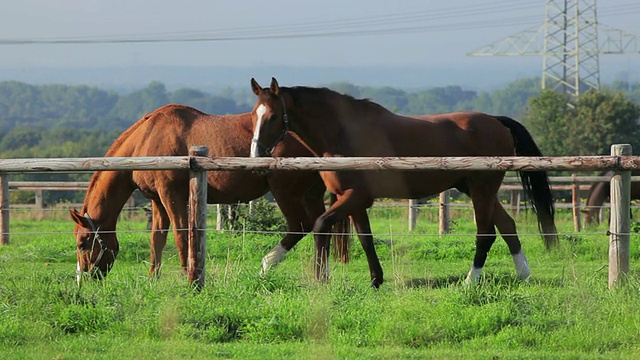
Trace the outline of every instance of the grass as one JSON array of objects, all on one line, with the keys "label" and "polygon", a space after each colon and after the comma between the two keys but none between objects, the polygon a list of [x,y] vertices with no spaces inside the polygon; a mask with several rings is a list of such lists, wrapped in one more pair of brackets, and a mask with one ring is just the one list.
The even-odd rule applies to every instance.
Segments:
[{"label": "grass", "polygon": [[[119,235],[122,244],[119,258],[106,281],[87,281],[80,288],[74,282],[75,256],[70,221],[13,221],[11,245],[0,247],[0,351],[3,359],[231,359],[273,359],[290,358],[313,359],[450,359],[466,357],[477,359],[624,359],[640,357],[640,311],[636,305],[640,292],[637,236],[632,236],[631,269],[626,286],[611,290],[607,286],[607,239],[604,226],[574,234],[568,214],[560,214],[561,247],[552,253],[546,253],[533,219],[524,214],[517,219],[523,245],[532,268],[533,277],[525,282],[516,281],[513,264],[505,243],[499,240],[493,247],[480,284],[469,287],[462,283],[473,257],[473,222],[464,214],[455,215],[451,236],[426,235],[437,233],[437,223],[429,221],[430,213],[422,213],[418,229],[409,234],[403,210],[382,208],[371,209],[372,223],[386,281],[378,291],[369,288],[368,269],[360,247],[354,245],[351,264],[331,263],[332,282],[322,285],[314,281],[311,263],[314,245],[308,236],[265,278],[257,277],[261,257],[279,241],[278,234],[224,233],[208,230],[208,255],[206,287],[200,292],[191,291],[179,269],[175,246],[168,245],[161,279],[148,279],[148,233],[127,231]],[[144,229],[143,222],[124,222],[118,229]]]}]

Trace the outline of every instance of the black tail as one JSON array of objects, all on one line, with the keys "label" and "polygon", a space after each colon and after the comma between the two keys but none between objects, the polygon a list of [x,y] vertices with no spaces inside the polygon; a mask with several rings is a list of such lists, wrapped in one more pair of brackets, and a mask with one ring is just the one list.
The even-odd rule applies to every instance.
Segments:
[{"label": "black tail", "polygon": [[[558,244],[557,232],[554,217],[555,215],[554,202],[546,171],[518,171],[523,187],[530,201],[537,216],[539,230],[542,232],[547,250]],[[511,131],[515,144],[517,156],[543,156],[528,130],[520,123],[510,118],[502,116],[495,116],[499,121]]]},{"label": "black tail", "polygon": [[[344,263],[348,263],[350,259],[349,253],[352,235],[350,219],[348,217],[343,220],[333,225],[332,230],[333,235],[332,235],[334,246],[333,256],[335,260]],[[335,194],[331,193],[330,198],[332,204],[336,202],[337,198]]]}]

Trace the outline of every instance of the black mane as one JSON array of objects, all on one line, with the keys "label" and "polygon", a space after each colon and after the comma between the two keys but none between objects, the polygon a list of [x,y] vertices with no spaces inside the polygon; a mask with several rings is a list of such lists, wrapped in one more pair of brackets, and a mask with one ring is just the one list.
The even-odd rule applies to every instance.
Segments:
[{"label": "black mane", "polygon": [[347,94],[343,94],[326,87],[317,87],[296,86],[292,87],[281,87],[281,89],[290,94],[294,101],[295,102],[299,102],[303,97],[315,98],[319,97],[326,98],[328,103],[335,103],[338,101],[344,101],[354,103],[354,105],[359,106],[373,107],[379,111],[389,112],[389,110],[368,98],[362,99],[357,99],[351,95]]}]

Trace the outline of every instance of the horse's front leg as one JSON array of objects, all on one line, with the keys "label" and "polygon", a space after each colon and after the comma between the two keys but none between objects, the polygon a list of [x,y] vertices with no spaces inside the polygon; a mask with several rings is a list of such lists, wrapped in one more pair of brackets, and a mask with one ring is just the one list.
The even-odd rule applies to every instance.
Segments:
[{"label": "horse's front leg", "polygon": [[163,206],[156,201],[152,201],[152,216],[151,233],[150,266],[149,277],[159,277],[160,275],[162,260],[162,256],[163,250],[166,244],[170,222],[167,214]]},{"label": "horse's front leg", "polygon": [[476,250],[472,266],[465,281],[467,283],[478,283],[489,252],[496,239],[496,231],[494,221],[494,205],[497,200],[494,193],[481,189],[472,188],[471,193],[471,197],[473,205],[477,231],[476,240]]},{"label": "horse's front leg", "polygon": [[325,212],[324,199],[325,186],[316,176],[311,183],[305,176],[300,180],[294,188],[292,188],[290,174],[286,180],[281,177],[273,177],[269,179],[269,186],[274,197],[279,207],[287,222],[287,232],[278,245],[277,245],[267,254],[263,258],[260,272],[260,276],[264,276],[268,271],[278,265],[285,257],[288,252],[313,228],[315,220]]},{"label": "horse's front leg", "polygon": [[180,260],[182,274],[187,274],[188,258],[188,201],[188,192],[170,192],[167,191],[158,193],[170,222],[173,227],[174,238]]}]

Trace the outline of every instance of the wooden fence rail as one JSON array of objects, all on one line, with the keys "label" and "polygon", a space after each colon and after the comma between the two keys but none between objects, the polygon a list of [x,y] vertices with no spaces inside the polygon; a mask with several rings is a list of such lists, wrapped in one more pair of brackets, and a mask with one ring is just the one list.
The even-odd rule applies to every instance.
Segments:
[{"label": "wooden fence rail", "polygon": [[315,158],[305,157],[271,158],[211,157],[170,156],[150,157],[99,157],[77,158],[44,158],[0,159],[0,173],[30,173],[65,172],[69,173],[118,170],[300,170],[323,171],[352,170],[471,170],[488,171],[492,170],[509,171],[531,171],[540,170],[575,171],[634,170],[640,168],[640,156],[625,156],[525,157],[512,156],[508,157],[331,157]]},{"label": "wooden fence rail", "polygon": [[[629,221],[624,222],[624,214],[629,212],[629,203],[624,200],[629,198],[630,186],[630,170],[640,169],[640,157],[631,156],[631,145],[612,145],[612,156],[540,157],[385,157],[380,158],[370,157],[276,158],[248,158],[191,156],[135,157],[69,158],[27,159],[0,159],[0,175],[11,173],[84,172],[119,170],[190,170],[192,179],[202,177],[198,172],[213,170],[310,170],[314,171],[349,170],[372,170],[376,171],[401,170],[441,170],[516,171],[553,170],[574,171],[614,170],[615,174],[611,181],[611,207],[616,209],[616,214],[623,218],[611,220],[610,253],[610,287],[618,283],[628,268],[628,252],[623,251],[628,248]],[[2,185],[0,207],[0,223],[4,223],[8,215],[8,190]],[[199,230],[207,224],[195,222],[201,215],[190,212],[190,228]],[[195,186],[190,183],[190,189],[197,188],[199,202],[203,196],[206,204],[206,186]],[[197,264],[194,260],[189,262],[190,273],[197,274],[198,269],[203,269],[204,264]],[[204,277],[190,277],[190,281],[201,287]],[[2,184],[8,186],[8,182],[3,175]],[[612,274],[611,267],[618,269]],[[618,255],[613,260],[612,252]],[[198,248],[204,244],[195,244]]]}]

